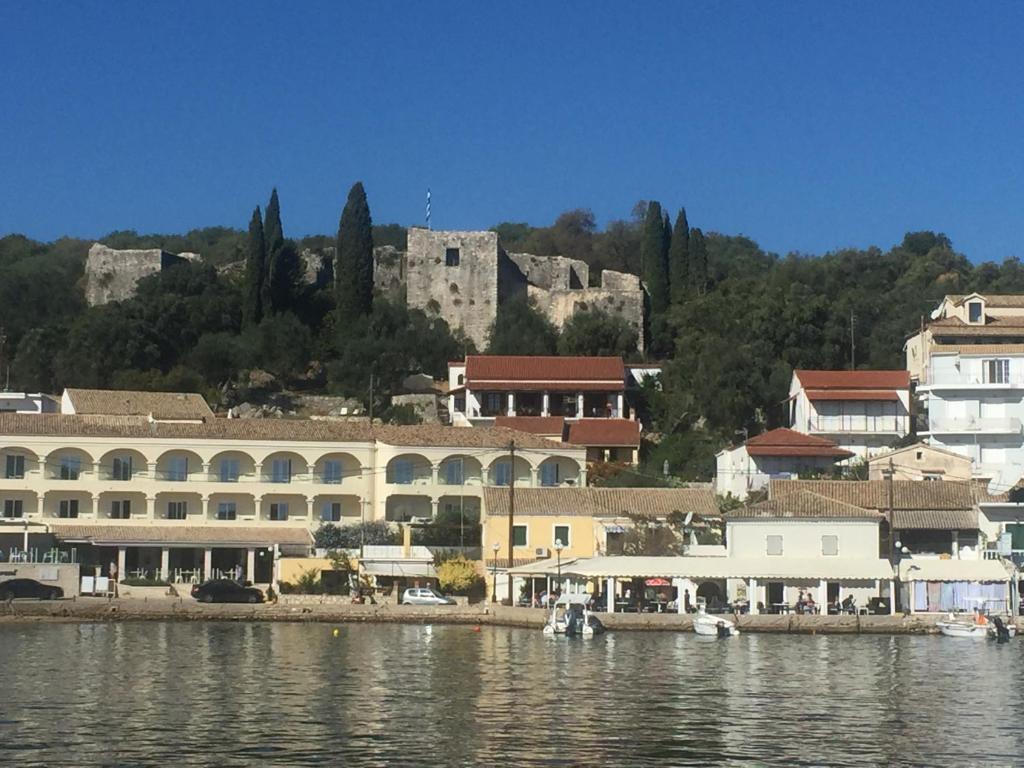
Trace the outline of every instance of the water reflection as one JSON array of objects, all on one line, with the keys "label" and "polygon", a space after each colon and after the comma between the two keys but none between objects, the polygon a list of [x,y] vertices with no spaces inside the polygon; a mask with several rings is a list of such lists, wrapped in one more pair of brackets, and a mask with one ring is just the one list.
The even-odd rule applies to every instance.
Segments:
[{"label": "water reflection", "polygon": [[694,765],[949,765],[1014,764],[1024,751],[1016,720],[1022,704],[1022,640],[1006,645],[934,638],[746,635],[724,642],[675,633],[615,633],[590,641],[565,641],[525,630],[434,626],[342,626],[336,638],[328,624],[125,624],[0,625],[0,763],[24,765],[250,765],[259,761],[277,765]]}]

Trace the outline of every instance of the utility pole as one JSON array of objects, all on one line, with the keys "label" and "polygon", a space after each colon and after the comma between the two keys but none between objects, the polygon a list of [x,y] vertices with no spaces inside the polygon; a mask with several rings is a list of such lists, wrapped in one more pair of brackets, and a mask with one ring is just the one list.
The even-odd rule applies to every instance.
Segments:
[{"label": "utility pole", "polygon": [[895,576],[893,583],[893,592],[891,596],[892,606],[892,614],[896,614],[900,587],[899,580],[899,565],[900,555],[896,546],[898,539],[894,525],[894,495],[893,486],[894,466],[893,461],[890,457],[888,468],[885,472],[887,487],[888,517],[890,528],[889,546],[890,560]]},{"label": "utility pole", "polygon": [[514,605],[513,594],[513,581],[511,572],[514,566],[513,550],[514,538],[515,484],[515,443],[512,439],[509,446],[510,458],[509,503],[508,541],[507,580],[507,594],[510,606]]},{"label": "utility pole", "polygon": [[851,309],[850,318],[850,329],[851,351],[851,371],[855,369],[855,314]]},{"label": "utility pole", "polygon": [[373,423],[374,395],[374,375],[371,371],[370,375],[369,398],[369,418],[370,426],[372,429]]}]

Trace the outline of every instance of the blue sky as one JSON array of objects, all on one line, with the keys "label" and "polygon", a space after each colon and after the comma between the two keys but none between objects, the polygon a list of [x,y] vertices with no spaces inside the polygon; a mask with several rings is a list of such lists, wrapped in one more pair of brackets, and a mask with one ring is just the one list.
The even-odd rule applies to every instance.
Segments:
[{"label": "blue sky", "polygon": [[173,233],[208,225],[246,226],[251,209],[278,186],[286,235],[333,233],[350,183],[363,180],[376,222],[422,223],[425,189],[432,187],[434,228],[484,228],[505,220],[547,224],[566,208],[590,207],[601,222],[628,216],[637,199],[658,199],[673,210],[684,204],[695,227],[751,236],[769,250],[819,253],[844,246],[890,245],[913,229],[939,229],[976,262],[1024,254],[1024,73],[1020,43],[1024,6],[962,3],[570,3],[108,2],[6,2],[0,9],[0,230],[47,240],[65,234],[92,238],[115,229]]}]

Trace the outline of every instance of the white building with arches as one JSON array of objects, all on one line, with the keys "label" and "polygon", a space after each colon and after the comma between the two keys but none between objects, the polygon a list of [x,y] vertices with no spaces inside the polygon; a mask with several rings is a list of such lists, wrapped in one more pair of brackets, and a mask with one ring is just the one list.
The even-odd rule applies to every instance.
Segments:
[{"label": "white building with arches", "polygon": [[269,582],[275,553],[308,554],[315,529],[325,520],[341,524],[378,520],[400,523],[429,519],[448,506],[479,510],[484,486],[499,485],[539,486],[556,476],[560,483],[586,484],[585,448],[554,443],[539,436],[498,428],[459,429],[435,426],[372,426],[368,423],[316,420],[215,418],[198,395],[69,390],[61,400],[66,412],[51,414],[0,413],[0,533],[25,530],[51,537],[62,550],[75,549],[78,560],[93,558],[100,567],[116,561],[123,576],[135,571],[160,572],[166,579],[181,571],[204,575],[241,567],[250,581]]}]

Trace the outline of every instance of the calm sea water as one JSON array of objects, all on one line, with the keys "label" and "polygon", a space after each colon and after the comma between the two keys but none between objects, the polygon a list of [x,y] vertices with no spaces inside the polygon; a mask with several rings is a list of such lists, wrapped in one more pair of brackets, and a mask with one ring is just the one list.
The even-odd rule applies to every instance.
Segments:
[{"label": "calm sea water", "polygon": [[746,636],[721,642],[686,634],[622,632],[587,641],[544,638],[539,631],[494,628],[344,625],[336,638],[329,624],[128,623],[124,624],[0,625],[0,765],[347,765],[352,766],[525,765],[1024,765],[1024,640],[1005,645],[927,637]]}]

